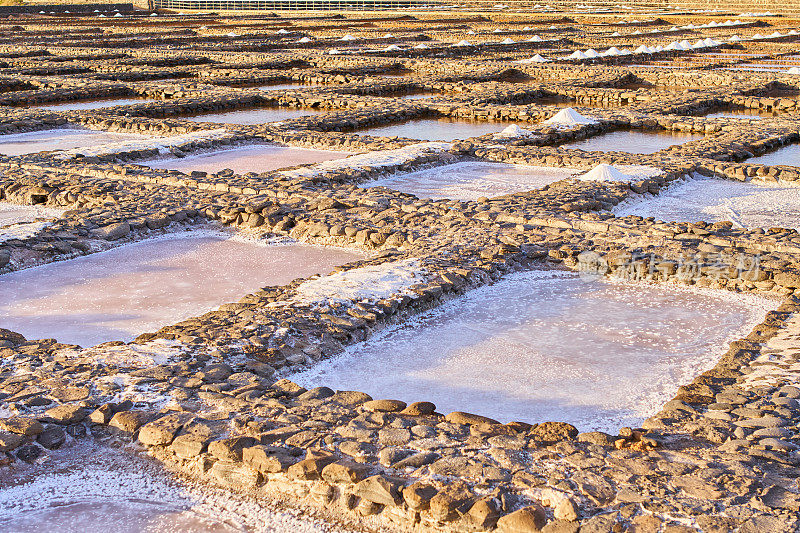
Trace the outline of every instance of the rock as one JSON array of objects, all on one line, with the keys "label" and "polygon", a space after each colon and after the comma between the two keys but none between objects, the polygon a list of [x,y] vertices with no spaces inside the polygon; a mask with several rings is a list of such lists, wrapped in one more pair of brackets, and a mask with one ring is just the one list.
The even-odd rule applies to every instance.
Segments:
[{"label": "rock", "polygon": [[392,400],[387,399],[383,400],[373,400],[365,402],[361,406],[362,409],[368,412],[396,412],[401,411],[406,408],[406,403],[398,400]]},{"label": "rock", "polygon": [[290,479],[303,480],[313,480],[320,479],[324,468],[338,459],[334,455],[329,456],[308,458],[300,461],[294,464],[287,469],[287,474]]},{"label": "rock", "polygon": [[410,508],[416,510],[423,510],[429,508],[430,500],[439,492],[436,488],[426,482],[418,481],[406,486],[402,491],[403,499]]},{"label": "rock", "polygon": [[350,484],[357,483],[367,478],[373,467],[368,464],[358,463],[348,460],[341,460],[324,467],[322,471],[322,479],[332,484]]},{"label": "rock", "polygon": [[216,480],[222,484],[231,488],[244,489],[252,488],[258,485],[260,478],[259,473],[247,465],[225,461],[217,461],[211,469],[211,473]]},{"label": "rock", "polygon": [[121,431],[128,433],[134,433],[143,425],[152,420],[155,414],[147,411],[123,411],[114,414],[109,423],[109,426],[116,428]]},{"label": "rock", "polygon": [[87,414],[83,408],[75,404],[69,404],[65,405],[60,405],[49,409],[44,413],[46,421],[63,425],[68,425],[77,423],[83,420]]},{"label": "rock", "polygon": [[402,414],[413,416],[425,416],[433,414],[436,409],[436,405],[430,402],[423,401],[421,402],[415,402],[409,405],[401,411],[401,415]]},{"label": "rock", "polygon": [[390,466],[393,468],[400,470],[409,467],[416,468],[433,463],[441,458],[440,454],[433,452],[420,452],[400,460]]},{"label": "rock", "polygon": [[34,445],[25,445],[20,447],[16,450],[15,455],[21,460],[28,463],[31,463],[37,459],[42,453],[42,449]]},{"label": "rock", "polygon": [[297,462],[297,458],[292,456],[287,448],[276,446],[256,445],[242,449],[242,459],[244,463],[249,465],[262,474],[282,472],[286,472],[289,467]]},{"label": "rock", "polygon": [[533,533],[541,531],[547,521],[546,515],[544,509],[538,505],[531,505],[501,517],[497,522],[497,531],[500,533]]},{"label": "rock", "polygon": [[358,483],[354,489],[354,494],[362,498],[377,504],[388,506],[392,506],[399,505],[403,500],[401,493],[404,483],[402,480],[381,475],[377,475],[368,478]]},{"label": "rock", "polygon": [[100,424],[107,425],[116,412],[114,404],[107,403],[107,404],[102,405],[93,411],[88,417],[91,422],[96,424]]},{"label": "rock", "polygon": [[146,424],[139,429],[138,439],[140,443],[147,446],[165,446],[170,444],[183,426],[192,416],[185,413],[176,413],[167,415]]},{"label": "rock", "polygon": [[475,499],[474,495],[470,492],[462,488],[456,487],[450,487],[437,493],[430,501],[430,512],[433,517],[440,521],[449,521],[454,519],[458,513],[464,513],[474,503]]},{"label": "rock", "polygon": [[500,422],[490,418],[469,413],[456,411],[457,412],[452,412],[445,416],[445,420],[450,423],[466,425],[481,424],[500,424]]},{"label": "rock", "polygon": [[615,439],[614,437],[606,433],[598,431],[582,433],[577,434],[577,440],[580,442],[584,442],[601,446],[613,446]]},{"label": "rock", "polygon": [[579,518],[578,510],[574,502],[569,498],[564,498],[555,506],[554,513],[555,518],[560,520],[575,521]]},{"label": "rock", "polygon": [[63,428],[57,425],[48,425],[36,438],[37,442],[44,447],[48,449],[58,449],[66,440],[66,433]]},{"label": "rock", "polygon": [[335,395],[335,393],[332,389],[322,386],[324,387],[318,387],[309,390],[299,395],[297,399],[302,401],[309,400],[327,399]]},{"label": "rock", "polygon": [[104,226],[93,231],[93,233],[98,237],[110,241],[114,241],[124,237],[130,234],[131,228],[127,222],[122,222]]},{"label": "rock", "polygon": [[468,523],[480,530],[485,530],[493,528],[497,521],[500,515],[500,503],[495,497],[486,497],[475,502],[466,514],[465,519]]},{"label": "rock", "polygon": [[578,436],[578,430],[570,424],[561,422],[545,422],[537,425],[529,432],[529,436],[533,439],[546,443],[553,443],[565,440],[571,440]]},{"label": "rock", "polygon": [[25,441],[25,437],[19,434],[4,431],[0,431],[0,452],[6,452],[11,451],[17,448]]},{"label": "rock", "polygon": [[354,407],[372,400],[371,396],[365,393],[356,391],[338,391],[328,399],[341,405]]},{"label": "rock", "polygon": [[38,420],[18,417],[8,419],[0,420],[0,431],[4,431],[21,434],[27,436],[33,436],[37,435],[43,431],[43,426]]},{"label": "rock", "polygon": [[180,459],[190,459],[199,455],[205,451],[210,440],[206,437],[202,435],[189,433],[176,436],[170,444],[170,448]]},{"label": "rock", "polygon": [[247,436],[240,436],[227,438],[211,441],[208,445],[208,452],[217,459],[222,461],[235,462],[242,461],[243,453],[243,449],[256,445],[257,442],[255,438]]}]

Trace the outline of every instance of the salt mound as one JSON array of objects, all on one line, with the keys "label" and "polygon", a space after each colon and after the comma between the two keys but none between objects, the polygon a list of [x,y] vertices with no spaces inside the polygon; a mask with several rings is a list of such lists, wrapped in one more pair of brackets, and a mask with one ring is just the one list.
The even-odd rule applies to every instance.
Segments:
[{"label": "salt mound", "polygon": [[545,58],[542,56],[538,54],[537,54],[532,57],[527,59],[525,59],[516,61],[516,63],[522,64],[539,63],[545,63],[550,61],[551,60]]},{"label": "salt mound", "polygon": [[426,45],[422,43],[417,45],[416,45],[412,48],[420,50],[428,49],[430,48]]},{"label": "salt mound", "polygon": [[282,28],[276,31],[277,34],[287,34],[290,32],[287,30]]},{"label": "salt mound", "polygon": [[350,34],[347,34],[341,38],[340,37],[340,41],[354,41],[358,39]]},{"label": "salt mound", "polygon": [[582,175],[577,178],[582,181],[599,181],[622,182],[629,182],[633,176],[626,174],[609,164],[601,163],[585,174]]},{"label": "salt mound", "polygon": [[529,136],[532,132],[529,130],[524,129],[515,124],[512,124],[500,132],[494,135],[495,138],[514,138]]},{"label": "salt mound", "polygon": [[580,50],[576,50],[566,59],[578,59],[576,60],[588,59],[588,56]]},{"label": "salt mound", "polygon": [[472,46],[472,45],[469,41],[465,40],[462,40],[452,46],[461,47],[465,47]]},{"label": "salt mound", "polygon": [[800,75],[800,67],[791,67],[788,71],[789,75],[790,74]]},{"label": "salt mound", "polygon": [[306,36],[307,37],[303,37],[296,42],[300,43],[307,43],[312,41],[312,39]]},{"label": "salt mound", "polygon": [[383,51],[398,51],[402,50],[399,46],[392,44],[383,49],[385,50]]},{"label": "salt mound", "polygon": [[507,38],[500,42],[500,44],[510,45],[508,44],[514,44],[517,42],[510,38]]},{"label": "salt mound", "polygon": [[561,110],[557,114],[543,122],[544,124],[555,125],[578,125],[595,124],[598,122],[588,117],[583,116],[572,108],[568,107]]}]

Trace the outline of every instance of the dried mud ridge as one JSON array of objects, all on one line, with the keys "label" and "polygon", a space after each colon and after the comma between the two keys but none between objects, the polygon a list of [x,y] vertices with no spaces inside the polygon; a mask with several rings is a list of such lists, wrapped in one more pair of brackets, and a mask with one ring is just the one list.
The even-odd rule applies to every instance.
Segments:
[{"label": "dried mud ridge", "polygon": [[[32,236],[0,242],[0,273],[70,258],[184,228],[220,223],[241,232],[370,250],[371,258],[343,265],[341,271],[417,257],[420,282],[404,293],[369,302],[309,303],[296,290],[303,280],[258,291],[214,311],[141,336],[133,344],[109,343],[85,350],[0,329],[0,461],[4,468],[39,458],[75,437],[139,443],[170,468],[200,480],[324,510],[328,517],[365,529],[440,531],[794,531],[798,530],[800,447],[800,234],[783,228],[736,229],[729,223],[661,223],[638,217],[615,218],[607,211],[625,199],[660,190],[690,174],[788,184],[800,180],[799,167],[747,164],[747,159],[800,140],[799,77],[780,73],[724,70],[746,59],[779,59],[798,52],[798,38],[758,39],[720,46],[708,60],[672,51],[658,56],[685,68],[664,69],[638,65],[639,57],[533,65],[512,62],[557,48],[603,48],[623,40],[631,49],[651,39],[764,34],[797,26],[789,19],[747,20],[737,28],[669,30],[704,17],[668,17],[631,24],[591,16],[523,15],[441,15],[275,18],[158,15],[121,18],[20,16],[0,22],[0,132],[8,134],[71,126],[152,136],[150,141],[0,158],[0,201],[65,208],[67,213]],[[440,414],[424,397],[409,405],[356,392],[302,388],[280,376],[333,355],[384,327],[514,271],[536,268],[589,269],[610,276],[753,292],[783,299],[747,337],[732,343],[715,368],[700,375],[640,428],[621,428],[618,435],[582,433],[562,422],[501,424],[475,413]],[[424,200],[386,188],[358,189],[356,184],[387,174],[457,161],[495,161],[591,170],[598,162],[655,166],[664,174],[628,184],[563,180],[539,190],[475,202]],[[185,155],[221,146],[256,142],[362,152],[389,151],[387,160],[249,174],[160,171],[135,164],[164,152]],[[445,144],[355,134],[356,129],[426,116],[515,121],[533,133],[526,138],[498,139],[491,135]],[[706,137],[647,155],[559,148],[562,142],[627,129],[699,132]],[[256,126],[192,122],[186,115],[266,106],[323,109],[321,114]],[[148,97],[154,101],[88,111],[48,111],[25,106],[105,97]],[[538,122],[555,114],[554,97],[599,120],[597,124],[557,129]],[[397,42],[408,50],[330,55],[346,33],[359,34],[358,46],[377,48]],[[517,41],[535,32],[543,43],[450,47],[434,41],[499,41],[498,26]],[[704,118],[703,113],[734,106],[774,113],[759,120]],[[253,86],[282,81],[320,84],[271,94]],[[146,364],[154,345],[172,350],[169,364]],[[661,31],[611,39],[597,32],[632,28]],[[759,270],[737,263],[740,256],[760,256]],[[401,95],[424,91],[436,93],[428,100],[403,100]],[[700,258],[694,269],[680,267],[684,257]]]}]

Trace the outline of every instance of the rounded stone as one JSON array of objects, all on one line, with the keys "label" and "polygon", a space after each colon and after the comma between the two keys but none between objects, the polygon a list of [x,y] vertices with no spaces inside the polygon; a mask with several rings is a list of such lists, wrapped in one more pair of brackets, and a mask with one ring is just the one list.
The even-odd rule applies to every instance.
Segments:
[{"label": "rounded stone", "polygon": [[362,407],[365,411],[372,412],[396,412],[401,411],[406,408],[406,403],[400,400],[382,399],[380,400],[373,400],[365,402]]}]

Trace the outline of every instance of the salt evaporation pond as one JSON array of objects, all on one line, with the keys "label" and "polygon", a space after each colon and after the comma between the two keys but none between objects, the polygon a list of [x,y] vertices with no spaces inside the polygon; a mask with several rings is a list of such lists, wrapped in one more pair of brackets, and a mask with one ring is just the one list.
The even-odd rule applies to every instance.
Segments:
[{"label": "salt evaporation pond", "polygon": [[541,188],[548,184],[573,176],[581,171],[572,169],[516,165],[500,163],[470,162],[462,162],[422,170],[417,172],[397,174],[389,177],[365,183],[364,187],[384,186],[424,198],[466,200],[476,200],[481,197],[493,197]]},{"label": "salt evaporation pond", "polygon": [[0,276],[0,327],[20,332],[28,338],[55,338],[62,342],[89,346],[109,340],[130,341],[138,335],[209,311],[268,285],[282,285],[295,278],[330,272],[335,266],[363,257],[358,254],[338,249],[295,244],[268,245],[231,238],[227,235],[201,232],[143,241],[103,252],[6,274]]},{"label": "salt evaporation pond", "polygon": [[262,144],[260,145],[249,145],[197,154],[180,158],[172,157],[139,162],[142,165],[157,169],[177,170],[185,173],[196,171],[216,172],[228,168],[237,173],[255,172],[260,173],[293,166],[317,163],[330,160],[340,159],[352,155],[347,152],[320,150]]},{"label": "salt evaporation pond", "polygon": [[58,111],[83,110],[89,110],[107,108],[115,106],[129,105],[138,104],[157,100],[150,98],[111,98],[105,99],[82,101],[73,101],[55,104],[48,104],[32,106],[37,109],[42,109]]},{"label": "salt evaporation pond", "polygon": [[315,109],[281,108],[264,108],[248,109],[216,113],[194,115],[185,117],[186,119],[200,122],[223,123],[246,125],[254,125],[299,118],[315,114],[329,112],[329,110],[319,110]]},{"label": "salt evaporation pond", "polygon": [[579,141],[572,142],[560,145],[565,148],[578,149],[589,151],[619,151],[638,154],[651,154],[674,145],[681,144],[694,140],[703,139],[703,135],[674,132],[667,132],[615,131]]},{"label": "salt evaporation pond", "polygon": [[142,135],[122,133],[115,133],[96,130],[73,128],[57,128],[32,132],[4,135],[0,135],[0,154],[12,156],[34,153],[42,151],[65,150],[95,146],[115,142],[142,140],[152,138]]},{"label": "salt evaporation pond", "polygon": [[309,533],[343,533],[342,529],[311,518],[305,518],[223,490],[209,487],[201,488],[175,479],[151,462],[131,454],[92,443],[80,442],[47,453],[54,457],[42,465],[17,467],[18,471],[29,469],[20,479],[4,479],[0,473],[0,530],[17,533],[230,533],[245,531],[257,533],[278,532]]},{"label": "salt evaporation pond", "polygon": [[745,162],[749,164],[752,163],[769,166],[776,165],[785,165],[800,166],[800,144],[793,144],[782,147],[773,152],[756,157],[750,158]]},{"label": "salt evaporation pond", "polygon": [[612,212],[619,217],[633,215],[654,218],[665,221],[707,222],[732,221],[736,227],[755,228],[782,227],[800,229],[800,187],[765,185],[697,176],[674,184],[654,196],[645,195],[618,205]]},{"label": "salt evaporation pond", "polygon": [[398,124],[362,129],[354,132],[358,134],[389,137],[396,136],[414,139],[433,141],[450,141],[458,139],[465,139],[491,133],[497,133],[506,127],[508,123],[472,121],[441,118],[443,119],[417,119]]},{"label": "salt evaporation pond", "polygon": [[624,425],[636,427],[676,393],[678,387],[714,365],[730,341],[747,334],[779,302],[725,291],[693,291],[667,286],[616,283],[582,278],[573,273],[537,271],[513,274],[494,285],[483,287],[349,349],[341,356],[289,377],[305,387],[325,385],[336,389],[364,391],[376,398],[392,398],[407,401],[433,401],[440,412],[468,411],[506,422],[515,420],[528,422],[567,421],[584,431],[596,429],[614,432]]}]

